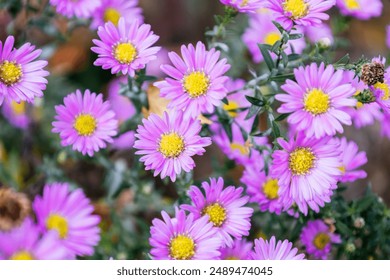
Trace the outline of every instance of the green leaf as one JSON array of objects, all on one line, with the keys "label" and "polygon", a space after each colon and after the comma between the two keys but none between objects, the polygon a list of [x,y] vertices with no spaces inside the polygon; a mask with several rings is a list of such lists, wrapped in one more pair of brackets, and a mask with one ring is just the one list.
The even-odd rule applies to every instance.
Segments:
[{"label": "green leaf", "polygon": [[294,80],[295,76],[293,73],[288,73],[290,74],[279,75],[271,77],[270,78],[271,81],[280,82],[285,82],[287,79]]},{"label": "green leaf", "polygon": [[262,107],[256,105],[252,105],[249,109],[247,116],[246,115],[245,120],[247,120],[258,114],[262,108]]},{"label": "green leaf", "polygon": [[229,101],[225,96],[222,100],[222,101],[224,104],[228,105]]},{"label": "green leaf", "polygon": [[296,33],[298,34],[290,34],[289,36],[289,40],[294,40],[299,39],[303,37],[303,34]]},{"label": "green leaf", "polygon": [[232,142],[232,128],[230,123],[228,122],[222,122],[222,125],[228,137],[230,142]]},{"label": "green leaf", "polygon": [[253,105],[258,106],[262,106],[266,103],[262,100],[254,97],[249,96],[245,96],[245,98]]},{"label": "green leaf", "polygon": [[352,235],[352,231],[348,228],[348,226],[343,223],[339,221],[337,221],[335,225],[336,227],[336,231],[340,232],[341,233],[346,236],[350,236]]},{"label": "green leaf", "polygon": [[289,113],[285,113],[280,115],[274,120],[277,122],[283,121],[285,119],[290,115]]},{"label": "green leaf", "polygon": [[285,32],[285,30],[278,22],[274,21],[272,21],[272,22],[282,35],[283,32]]},{"label": "green leaf", "polygon": [[275,65],[273,61],[269,52],[270,48],[269,45],[261,44],[259,44],[259,47],[265,62],[269,70],[272,71],[273,68],[275,68]]}]

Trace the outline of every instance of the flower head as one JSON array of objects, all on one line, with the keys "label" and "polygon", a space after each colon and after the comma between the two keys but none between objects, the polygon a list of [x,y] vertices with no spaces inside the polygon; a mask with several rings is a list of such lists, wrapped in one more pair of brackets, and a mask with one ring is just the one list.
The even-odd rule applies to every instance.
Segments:
[{"label": "flower head", "polygon": [[228,6],[232,7],[238,11],[238,12],[245,13],[255,13],[256,11],[264,6],[264,0],[220,0],[221,3]]},{"label": "flower head", "polygon": [[308,221],[307,225],[303,228],[300,237],[301,241],[306,248],[307,253],[319,259],[327,259],[328,255],[329,255],[332,248],[332,244],[342,243],[341,242],[340,236],[329,231],[329,227],[321,220],[316,220],[312,221]]},{"label": "flower head", "polygon": [[150,230],[151,238],[150,236],[149,242],[152,248],[150,252],[153,259],[162,260],[160,259],[171,260],[195,260],[218,259],[220,253],[218,250],[221,245],[221,240],[217,235],[217,231],[209,221],[207,217],[203,217],[199,219],[195,219],[193,214],[186,215],[184,211],[176,209],[176,213],[174,218],[170,218],[166,212],[162,211],[163,220],[155,218],[152,222],[153,225]]},{"label": "flower head", "polygon": [[65,16],[69,18],[77,17],[78,18],[89,18],[94,12],[101,4],[101,0],[76,0],[78,1],[72,0],[50,0],[50,4],[55,7],[57,12],[60,14]]},{"label": "flower head", "polygon": [[14,49],[14,36],[8,36],[4,44],[0,40],[0,105],[3,103],[4,99],[7,99],[15,101],[19,103],[22,101],[33,102],[35,97],[43,97],[43,92],[46,88],[47,81],[45,77],[49,75],[49,73],[42,69],[47,65],[47,61],[41,60],[35,60],[41,55],[41,50],[36,50],[30,43],[26,43],[17,49]]},{"label": "flower head", "polygon": [[304,254],[297,255],[298,251],[298,248],[292,248],[293,244],[286,239],[283,242],[279,240],[276,244],[276,239],[273,235],[269,241],[262,238],[257,239],[254,241],[255,245],[254,250],[250,255],[250,259],[255,260],[301,260],[305,258]]},{"label": "flower head", "polygon": [[98,28],[98,35],[101,40],[95,39],[93,41],[96,46],[91,48],[92,51],[98,54],[98,58],[94,63],[95,66],[102,66],[103,69],[111,69],[112,74],[121,73],[124,75],[128,74],[133,77],[135,76],[135,71],[145,68],[146,64],[156,58],[156,53],[159,51],[160,47],[150,47],[160,38],[151,31],[151,26],[146,24],[139,25],[137,20],[127,23],[123,17],[119,19],[117,27],[111,20]]},{"label": "flower head", "polygon": [[29,200],[26,195],[22,193],[16,192],[9,188],[1,187],[0,190],[0,231],[8,231],[20,225],[31,212],[31,204]]},{"label": "flower head", "polygon": [[233,237],[240,239],[243,236],[249,235],[249,230],[251,226],[250,219],[254,209],[244,206],[250,198],[246,196],[242,196],[243,191],[242,187],[236,188],[233,186],[229,186],[224,189],[224,182],[221,177],[217,179],[211,178],[210,183],[206,182],[202,182],[202,188],[206,194],[204,196],[197,186],[191,186],[188,194],[192,201],[193,205],[181,205],[181,208],[194,214],[194,218],[197,219],[201,217],[207,216],[217,230],[218,234],[223,241],[223,244],[229,247],[233,246]]},{"label": "flower head", "polygon": [[117,134],[117,130],[118,122],[115,118],[115,114],[110,108],[110,103],[103,100],[103,94],[92,93],[87,89],[83,95],[78,89],[76,92],[70,94],[64,98],[64,105],[59,105],[55,107],[56,113],[56,121],[53,122],[53,127],[52,132],[59,133],[61,138],[61,144],[64,146],[72,145],[73,149],[79,151],[84,155],[87,154],[91,156],[100,149],[106,147],[106,143],[113,143],[112,137]]},{"label": "flower head", "polygon": [[100,230],[98,226],[101,218],[91,213],[95,210],[90,201],[80,189],[72,191],[67,183],[55,183],[45,185],[42,196],[37,196],[33,203],[33,208],[36,214],[39,226],[46,231],[53,231],[57,232],[62,244],[73,254],[81,256],[86,255],[92,255],[94,251],[93,247],[97,245],[100,239]]},{"label": "flower head", "polygon": [[385,113],[389,114],[390,112],[390,67],[388,67],[388,68],[384,70],[383,80],[382,81],[378,81],[373,85],[369,86],[375,98],[375,101]]},{"label": "flower head", "polygon": [[162,81],[153,84],[159,88],[161,97],[169,99],[168,109],[180,110],[184,110],[186,118],[188,116],[195,118],[202,113],[212,113],[214,110],[214,106],[219,106],[227,93],[224,83],[228,80],[228,76],[222,76],[229,70],[230,66],[225,58],[220,60],[220,52],[213,49],[207,51],[205,46],[202,42],[198,42],[196,46],[191,45],[181,47],[182,59],[174,52],[169,52],[169,57],[173,65],[162,65],[161,68],[169,77]]},{"label": "flower head", "polygon": [[340,11],[342,15],[347,16],[351,16],[357,18],[361,20],[367,20],[374,17],[379,17],[382,13],[383,6],[382,1],[378,0],[337,0],[336,4]]},{"label": "flower head", "polygon": [[246,239],[235,239],[233,245],[233,247],[222,247],[220,250],[221,254],[220,258],[223,260],[247,260],[252,249],[252,243],[247,241]]},{"label": "flower head", "polygon": [[143,124],[138,126],[134,148],[138,150],[135,154],[142,155],[139,161],[144,162],[146,170],[154,170],[154,177],[161,173],[160,178],[170,177],[172,181],[176,181],[176,177],[183,170],[187,173],[195,167],[195,163],[191,157],[195,155],[202,155],[205,151],[204,147],[211,145],[211,139],[208,137],[201,137],[199,133],[201,129],[200,121],[191,119],[183,121],[183,111],[173,111],[169,113],[165,112],[162,118],[155,114],[151,114],[147,119],[143,119]]}]

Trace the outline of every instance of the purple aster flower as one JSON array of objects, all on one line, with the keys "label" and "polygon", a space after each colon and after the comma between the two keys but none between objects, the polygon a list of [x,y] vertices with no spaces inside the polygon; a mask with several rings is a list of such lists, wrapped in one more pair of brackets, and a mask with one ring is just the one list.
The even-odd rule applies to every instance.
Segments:
[{"label": "purple aster flower", "polygon": [[324,46],[329,46],[333,45],[334,41],[332,30],[328,24],[324,22],[316,26],[307,26],[303,29],[307,37],[310,41],[314,43],[318,43]]},{"label": "purple aster flower", "polygon": [[87,89],[83,96],[79,89],[76,93],[72,93],[64,98],[64,105],[55,106],[56,114],[55,118],[57,121],[52,122],[53,126],[52,132],[59,133],[62,145],[67,146],[72,145],[73,150],[77,150],[84,155],[87,154],[91,156],[100,149],[106,147],[106,143],[113,143],[112,137],[117,134],[118,121],[115,118],[115,114],[110,108],[110,103],[107,101],[103,101],[103,94],[92,93]]},{"label": "purple aster flower", "polygon": [[160,47],[150,47],[160,38],[151,31],[151,26],[146,24],[139,25],[137,20],[127,23],[124,18],[120,18],[116,27],[112,22],[107,22],[105,25],[98,28],[98,35],[101,40],[95,39],[93,41],[96,46],[91,48],[92,51],[98,54],[98,58],[94,63],[95,66],[102,66],[104,70],[111,69],[112,75],[120,72],[125,75],[127,74],[133,77],[135,76],[135,71],[145,68],[146,64],[156,58],[156,54],[160,49]]},{"label": "purple aster flower", "polygon": [[138,20],[138,22],[143,22],[142,9],[138,5],[139,0],[101,0],[101,5],[94,11],[91,26],[91,28],[96,29],[100,26],[102,26],[107,22],[112,22],[116,27],[120,18],[123,17],[128,24],[135,20]]},{"label": "purple aster flower", "polygon": [[202,260],[219,259],[220,254],[219,249],[221,245],[221,239],[217,236],[217,231],[207,217],[202,217],[195,220],[193,214],[186,215],[184,211],[176,209],[175,218],[170,218],[168,214],[164,211],[162,211],[163,221],[157,218],[152,221],[153,225],[150,230],[151,238],[150,236],[149,242],[152,248],[150,252],[154,260]]},{"label": "purple aster flower", "polygon": [[341,164],[339,159],[340,153],[337,144],[328,137],[320,139],[311,138],[307,138],[301,133],[297,135],[296,139],[292,139],[288,142],[280,138],[277,141],[283,150],[276,150],[273,154],[273,168],[270,175],[273,178],[278,178],[279,182],[279,196],[282,198],[285,205],[290,205],[295,202],[299,208],[301,212],[307,215],[309,207],[318,213],[320,207],[324,206],[325,202],[330,202],[330,198],[333,189],[337,188],[337,180],[341,174],[340,168]]},{"label": "purple aster flower", "polygon": [[11,260],[58,260],[71,259],[68,251],[61,243],[56,232],[48,232],[41,237],[40,230],[37,225],[34,224],[30,218],[26,218],[23,223],[19,227],[7,232],[0,232],[0,260],[8,259]]},{"label": "purple aster flower", "polygon": [[[249,20],[249,27],[245,31],[242,37],[243,41],[248,48],[252,56],[254,62],[259,63],[264,60],[259,47],[258,44],[264,44],[273,45],[282,38],[280,32],[272,22],[275,18],[271,11],[267,9],[262,9],[259,13],[251,16]],[[287,54],[291,54],[293,49],[295,53],[301,54],[306,45],[304,38],[289,41],[287,46],[285,50],[284,50]],[[275,54],[271,53],[272,58],[276,58]],[[298,29],[299,30],[292,33],[303,33]]]},{"label": "purple aster flower", "polygon": [[195,48],[191,43],[187,48],[184,44],[181,48],[181,52],[183,59],[173,52],[168,54],[173,66],[169,65],[162,65],[161,68],[169,77],[162,81],[153,84],[159,88],[161,97],[169,99],[168,109],[180,110],[184,110],[186,118],[188,116],[195,118],[202,113],[214,113],[214,106],[219,106],[222,100],[226,95],[227,91],[224,84],[229,78],[223,75],[229,70],[230,66],[225,58],[220,60],[220,52],[213,49],[207,51],[205,46],[202,42],[198,42]]},{"label": "purple aster flower", "polygon": [[193,205],[181,205],[181,208],[194,214],[194,218],[197,219],[203,216],[207,215],[209,219],[217,230],[218,234],[223,241],[223,245],[230,247],[233,247],[233,237],[239,239],[243,236],[249,235],[249,230],[251,226],[250,219],[254,209],[244,206],[250,198],[246,196],[242,196],[243,191],[242,187],[236,188],[233,186],[229,186],[224,189],[224,183],[223,178],[219,177],[218,179],[210,178],[210,185],[207,181],[202,183],[202,188],[205,192],[205,196],[197,186],[191,186],[188,194],[192,201]]},{"label": "purple aster flower", "polygon": [[336,4],[340,11],[342,15],[347,16],[351,16],[357,18],[361,20],[367,20],[373,17],[379,17],[382,13],[383,5],[381,0],[337,0]]},{"label": "purple aster flower", "polygon": [[37,196],[34,201],[32,206],[35,212],[39,226],[46,231],[57,231],[62,244],[72,253],[79,256],[92,255],[94,251],[93,247],[97,245],[100,239],[100,230],[98,225],[100,221],[100,217],[92,214],[94,208],[89,200],[80,188],[72,191],[67,183],[54,183],[45,185],[42,196]]},{"label": "purple aster flower", "polygon": [[307,26],[314,26],[319,24],[323,21],[329,19],[329,15],[324,13],[324,12],[328,10],[335,5],[335,0],[267,0],[267,7],[275,12],[275,17],[276,21],[282,25],[286,30],[290,30],[294,24],[298,25]]},{"label": "purple aster flower", "polygon": [[238,12],[245,13],[255,13],[256,11],[264,6],[264,1],[266,0],[220,0],[221,3],[228,6],[232,7],[238,11]]},{"label": "purple aster flower", "polygon": [[50,0],[50,4],[56,8],[57,13],[58,13],[67,17],[70,18],[76,17],[77,18],[89,18],[93,14],[97,7],[101,6],[101,0],[76,0],[78,1],[72,0]]},{"label": "purple aster flower", "polygon": [[[371,86],[370,87],[372,91],[375,98],[375,101],[386,114],[390,113],[390,68],[389,66],[386,70],[385,68],[384,81],[382,82],[378,82]],[[384,65],[385,63],[386,59],[382,59],[383,63]],[[376,59],[378,58],[374,58],[373,61]]]},{"label": "purple aster flower", "polygon": [[25,129],[27,128],[30,122],[30,118],[28,116],[26,111],[27,109],[28,104],[25,103],[27,102],[22,101],[18,103],[12,100],[8,100],[3,103],[2,109],[3,115],[7,118],[11,125],[12,125],[18,128]]},{"label": "purple aster flower", "polygon": [[173,111],[169,113],[165,112],[162,118],[155,114],[151,114],[147,119],[143,119],[143,124],[138,126],[134,148],[138,150],[135,154],[142,155],[139,161],[144,162],[146,170],[154,170],[154,176],[160,175],[161,178],[170,177],[172,181],[176,181],[176,177],[183,170],[188,173],[195,167],[195,163],[191,156],[198,155],[202,155],[205,151],[204,147],[211,145],[211,139],[208,137],[201,137],[199,134],[201,127],[200,121],[191,119],[183,121],[183,111]]},{"label": "purple aster flower", "polygon": [[332,65],[325,66],[323,62],[319,67],[314,63],[305,67],[300,67],[294,71],[296,81],[288,80],[280,87],[288,94],[279,94],[275,96],[277,100],[284,102],[278,110],[279,113],[292,113],[288,118],[288,122],[296,127],[297,131],[305,131],[307,137],[313,137],[320,138],[326,136],[333,136],[338,132],[343,133],[343,128],[341,124],[352,125],[351,117],[343,110],[346,107],[356,106],[356,99],[352,98],[356,90],[349,84],[343,84],[343,70],[335,71]]},{"label": "purple aster flower", "polygon": [[390,26],[389,24],[386,28],[386,44],[389,49],[390,49]]},{"label": "purple aster flower", "polygon": [[33,102],[35,97],[43,97],[43,92],[46,88],[47,80],[44,78],[50,74],[42,69],[47,65],[47,61],[41,60],[33,61],[40,56],[42,50],[35,50],[35,46],[33,46],[29,43],[26,43],[17,49],[14,49],[14,37],[9,35],[4,43],[0,41],[0,106],[6,98],[18,102],[22,101]]},{"label": "purple aster flower", "polygon": [[283,242],[279,240],[276,244],[276,239],[273,235],[269,241],[262,238],[257,239],[253,242],[255,243],[254,250],[250,255],[250,259],[255,260],[302,260],[305,258],[304,254],[297,255],[298,251],[298,248],[292,248],[293,244],[286,239]]},{"label": "purple aster flower", "polygon": [[313,221],[308,221],[307,225],[302,230],[300,238],[302,243],[306,248],[307,253],[314,256],[315,258],[322,259],[327,259],[330,252],[332,248],[332,244],[337,244],[342,242],[340,236],[329,231],[329,227],[321,220],[315,220]]},{"label": "purple aster flower", "polygon": [[223,260],[247,260],[252,249],[252,243],[247,241],[244,239],[238,240],[240,239],[235,239],[234,242],[233,247],[224,247],[220,249],[221,254],[220,258]]}]

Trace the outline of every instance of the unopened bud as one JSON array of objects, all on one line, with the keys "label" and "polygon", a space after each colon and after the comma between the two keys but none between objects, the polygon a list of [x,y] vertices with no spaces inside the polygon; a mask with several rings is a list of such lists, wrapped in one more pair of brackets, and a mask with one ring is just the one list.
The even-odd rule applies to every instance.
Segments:
[{"label": "unopened bud", "polygon": [[359,217],[355,219],[354,222],[354,227],[358,229],[360,229],[364,227],[365,225],[365,220],[361,217]]}]

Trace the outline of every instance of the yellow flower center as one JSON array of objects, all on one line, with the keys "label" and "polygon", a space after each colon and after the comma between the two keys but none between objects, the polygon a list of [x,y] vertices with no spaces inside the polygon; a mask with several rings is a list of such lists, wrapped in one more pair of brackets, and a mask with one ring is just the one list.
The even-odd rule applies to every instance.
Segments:
[{"label": "yellow flower center", "polygon": [[184,89],[189,95],[192,98],[198,97],[203,95],[206,94],[208,89],[210,85],[210,81],[206,74],[203,72],[199,71],[195,71],[184,77],[183,85]]},{"label": "yellow flower center", "polygon": [[170,255],[173,259],[180,260],[188,260],[192,258],[194,256],[195,252],[195,244],[192,238],[189,237],[184,235],[178,235],[172,239],[169,245],[169,249]]},{"label": "yellow flower center", "polygon": [[47,229],[51,230],[55,230],[58,232],[59,236],[59,237],[63,239],[67,237],[69,228],[67,220],[62,216],[57,214],[52,214],[47,218],[46,223],[46,225]]},{"label": "yellow flower center", "polygon": [[350,10],[355,10],[360,8],[360,5],[358,1],[356,0],[344,0],[345,2],[346,7]]},{"label": "yellow flower center", "polygon": [[315,156],[312,151],[308,148],[298,148],[289,154],[289,167],[293,175],[304,175],[308,173],[314,166],[315,160]]},{"label": "yellow flower center", "polygon": [[248,5],[249,0],[242,0],[241,5],[240,3],[240,7],[244,7]]},{"label": "yellow flower center", "polygon": [[278,181],[277,179],[268,179],[263,185],[263,192],[266,196],[267,198],[271,200],[279,198],[278,197],[278,192],[279,188]]},{"label": "yellow flower center", "polygon": [[117,10],[113,8],[107,8],[104,13],[104,21],[107,22],[112,22],[116,27],[121,16],[120,12]]},{"label": "yellow flower center", "polygon": [[223,109],[227,112],[230,117],[234,118],[239,114],[235,111],[239,108],[239,104],[237,102],[229,100],[228,104],[223,104]]},{"label": "yellow flower center", "polygon": [[267,235],[261,230],[260,230],[255,234],[257,235],[255,235],[257,239],[263,238],[261,239],[267,240]]},{"label": "yellow flower center", "polygon": [[305,110],[313,114],[314,115],[319,115],[325,113],[329,110],[330,106],[330,104],[329,95],[325,94],[322,90],[318,89],[313,89],[306,94],[304,98],[304,106]]},{"label": "yellow flower center", "polygon": [[362,102],[358,101],[356,104],[356,108],[358,109],[361,109],[364,105]]},{"label": "yellow flower center", "polygon": [[229,256],[224,259],[225,260],[240,260],[238,257],[234,256]]},{"label": "yellow flower center", "polygon": [[314,246],[319,250],[323,250],[328,243],[330,242],[330,238],[328,234],[324,233],[318,233],[315,237],[313,241]]},{"label": "yellow flower center", "polygon": [[346,167],[343,165],[337,168],[343,173],[341,174],[344,174],[346,173]]},{"label": "yellow flower center", "polygon": [[303,0],[287,0],[283,2],[283,8],[285,12],[287,12],[291,13],[291,14],[290,18],[295,20],[298,19],[299,19],[307,15],[308,13],[309,7],[307,3]]},{"label": "yellow flower center", "polygon": [[26,109],[25,103],[26,102],[22,101],[19,103],[18,103],[14,101],[12,101],[11,104],[11,108],[15,115],[21,115],[25,113]]},{"label": "yellow flower center", "polygon": [[207,215],[209,216],[209,220],[215,225],[213,226],[219,227],[223,224],[226,219],[226,211],[219,203],[215,203],[207,206],[202,210],[202,215],[208,214]]},{"label": "yellow flower center", "polygon": [[13,62],[5,61],[3,61],[0,65],[0,81],[4,83],[4,84],[8,86],[12,85],[16,83],[21,79],[22,75],[22,70],[21,65],[17,64]]},{"label": "yellow flower center", "polygon": [[173,131],[172,133],[162,135],[161,138],[159,145],[159,149],[158,149],[165,157],[170,158],[175,158],[179,156],[184,150],[185,148],[185,144],[183,138]]},{"label": "yellow flower center", "polygon": [[76,117],[74,124],[74,127],[80,136],[88,136],[92,135],[95,131],[97,126],[97,122],[95,118],[92,115],[88,114],[81,114]]},{"label": "yellow flower center", "polygon": [[20,251],[14,254],[10,257],[10,260],[34,260],[34,257],[29,252],[25,251]]},{"label": "yellow flower center", "polygon": [[114,56],[116,60],[122,64],[129,64],[135,59],[137,55],[137,51],[135,47],[132,43],[120,43],[114,47]]},{"label": "yellow flower center", "polygon": [[281,37],[280,33],[276,32],[271,32],[267,34],[264,39],[264,43],[272,46],[273,45],[279,40],[281,39]]},{"label": "yellow flower center", "polygon": [[245,156],[248,155],[249,155],[250,151],[249,147],[246,146],[235,142],[231,143],[230,146],[231,150],[238,150],[241,154]]},{"label": "yellow flower center", "polygon": [[389,99],[390,97],[390,90],[389,86],[385,83],[377,82],[374,86],[374,88],[382,90],[384,94],[383,95],[381,99],[385,101]]}]

